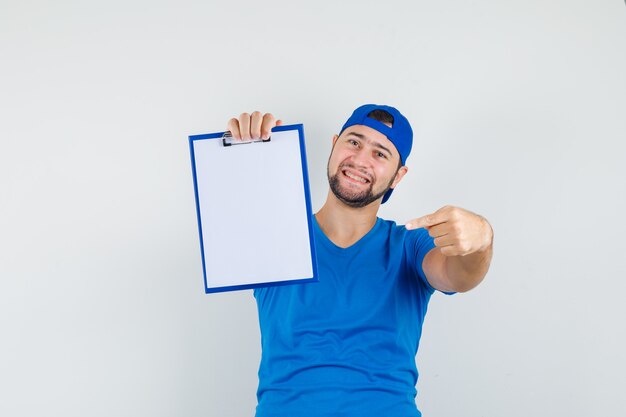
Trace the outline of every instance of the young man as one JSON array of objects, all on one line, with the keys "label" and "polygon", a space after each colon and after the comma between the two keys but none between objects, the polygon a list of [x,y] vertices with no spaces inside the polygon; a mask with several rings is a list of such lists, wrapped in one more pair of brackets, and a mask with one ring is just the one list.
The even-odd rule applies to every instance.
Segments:
[{"label": "young man", "polygon": [[[325,204],[315,215],[313,220],[320,281],[316,283],[254,289],[260,320],[262,349],[256,417],[335,416],[421,417],[415,404],[417,373],[415,359],[428,302],[435,289],[448,294],[468,291],[480,283],[488,269],[492,254],[493,230],[485,218],[461,208],[446,206],[431,214],[413,219],[402,227],[377,217],[378,210],[408,171],[405,163],[412,146],[412,129],[407,119],[394,107],[370,104],[358,107],[344,125],[339,135],[332,136],[333,146],[327,167],[330,189]],[[271,115],[254,112],[229,120],[228,129],[237,139],[267,138],[274,126],[282,124]]]}]

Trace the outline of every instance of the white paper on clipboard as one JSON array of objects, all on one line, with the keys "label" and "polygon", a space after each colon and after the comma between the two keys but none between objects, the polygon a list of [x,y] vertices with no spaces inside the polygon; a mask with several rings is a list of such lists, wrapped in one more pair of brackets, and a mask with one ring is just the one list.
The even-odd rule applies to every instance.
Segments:
[{"label": "white paper on clipboard", "polygon": [[205,287],[205,292],[221,292],[266,286],[317,281],[317,268],[313,238],[311,206],[302,124],[276,127],[272,131],[270,141],[224,146],[223,133],[189,136]]}]

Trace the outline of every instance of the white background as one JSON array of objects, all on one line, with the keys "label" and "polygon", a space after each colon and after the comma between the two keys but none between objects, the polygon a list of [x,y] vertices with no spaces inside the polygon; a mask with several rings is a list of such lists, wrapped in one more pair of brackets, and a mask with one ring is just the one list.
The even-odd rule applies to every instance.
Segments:
[{"label": "white background", "polygon": [[432,298],[417,359],[420,374],[417,403],[427,417],[625,416],[626,371],[625,247],[626,7],[621,0],[504,0],[300,2],[0,1],[0,416],[253,416],[260,346],[256,307],[251,291],[204,295],[187,135],[224,130],[228,119],[244,111],[272,112],[288,123],[305,123],[314,210],[321,208],[327,193],[326,164],[332,137],[357,105],[369,102],[394,104],[413,122],[416,138],[407,176],[379,215],[402,222],[452,203],[487,216],[495,228],[495,257],[486,281],[471,293]]}]

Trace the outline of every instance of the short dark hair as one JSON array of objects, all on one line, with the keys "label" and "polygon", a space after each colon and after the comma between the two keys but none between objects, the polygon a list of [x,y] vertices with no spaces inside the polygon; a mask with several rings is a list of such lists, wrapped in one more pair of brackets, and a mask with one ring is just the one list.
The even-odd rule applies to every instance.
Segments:
[{"label": "short dark hair", "polygon": [[388,112],[384,110],[380,109],[376,109],[372,111],[367,115],[367,116],[376,120],[383,123],[388,123],[392,125],[393,126],[394,121],[394,117]]}]

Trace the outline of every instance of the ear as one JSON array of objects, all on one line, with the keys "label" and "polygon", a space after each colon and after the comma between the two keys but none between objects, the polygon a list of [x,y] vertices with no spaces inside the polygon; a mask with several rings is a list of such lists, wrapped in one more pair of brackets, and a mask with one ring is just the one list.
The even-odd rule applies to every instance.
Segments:
[{"label": "ear", "polygon": [[339,136],[335,134],[332,139],[332,145],[334,146]]},{"label": "ear", "polygon": [[396,186],[401,180],[408,171],[408,167],[406,166],[402,166],[398,171],[391,186],[391,188],[395,188]]}]

